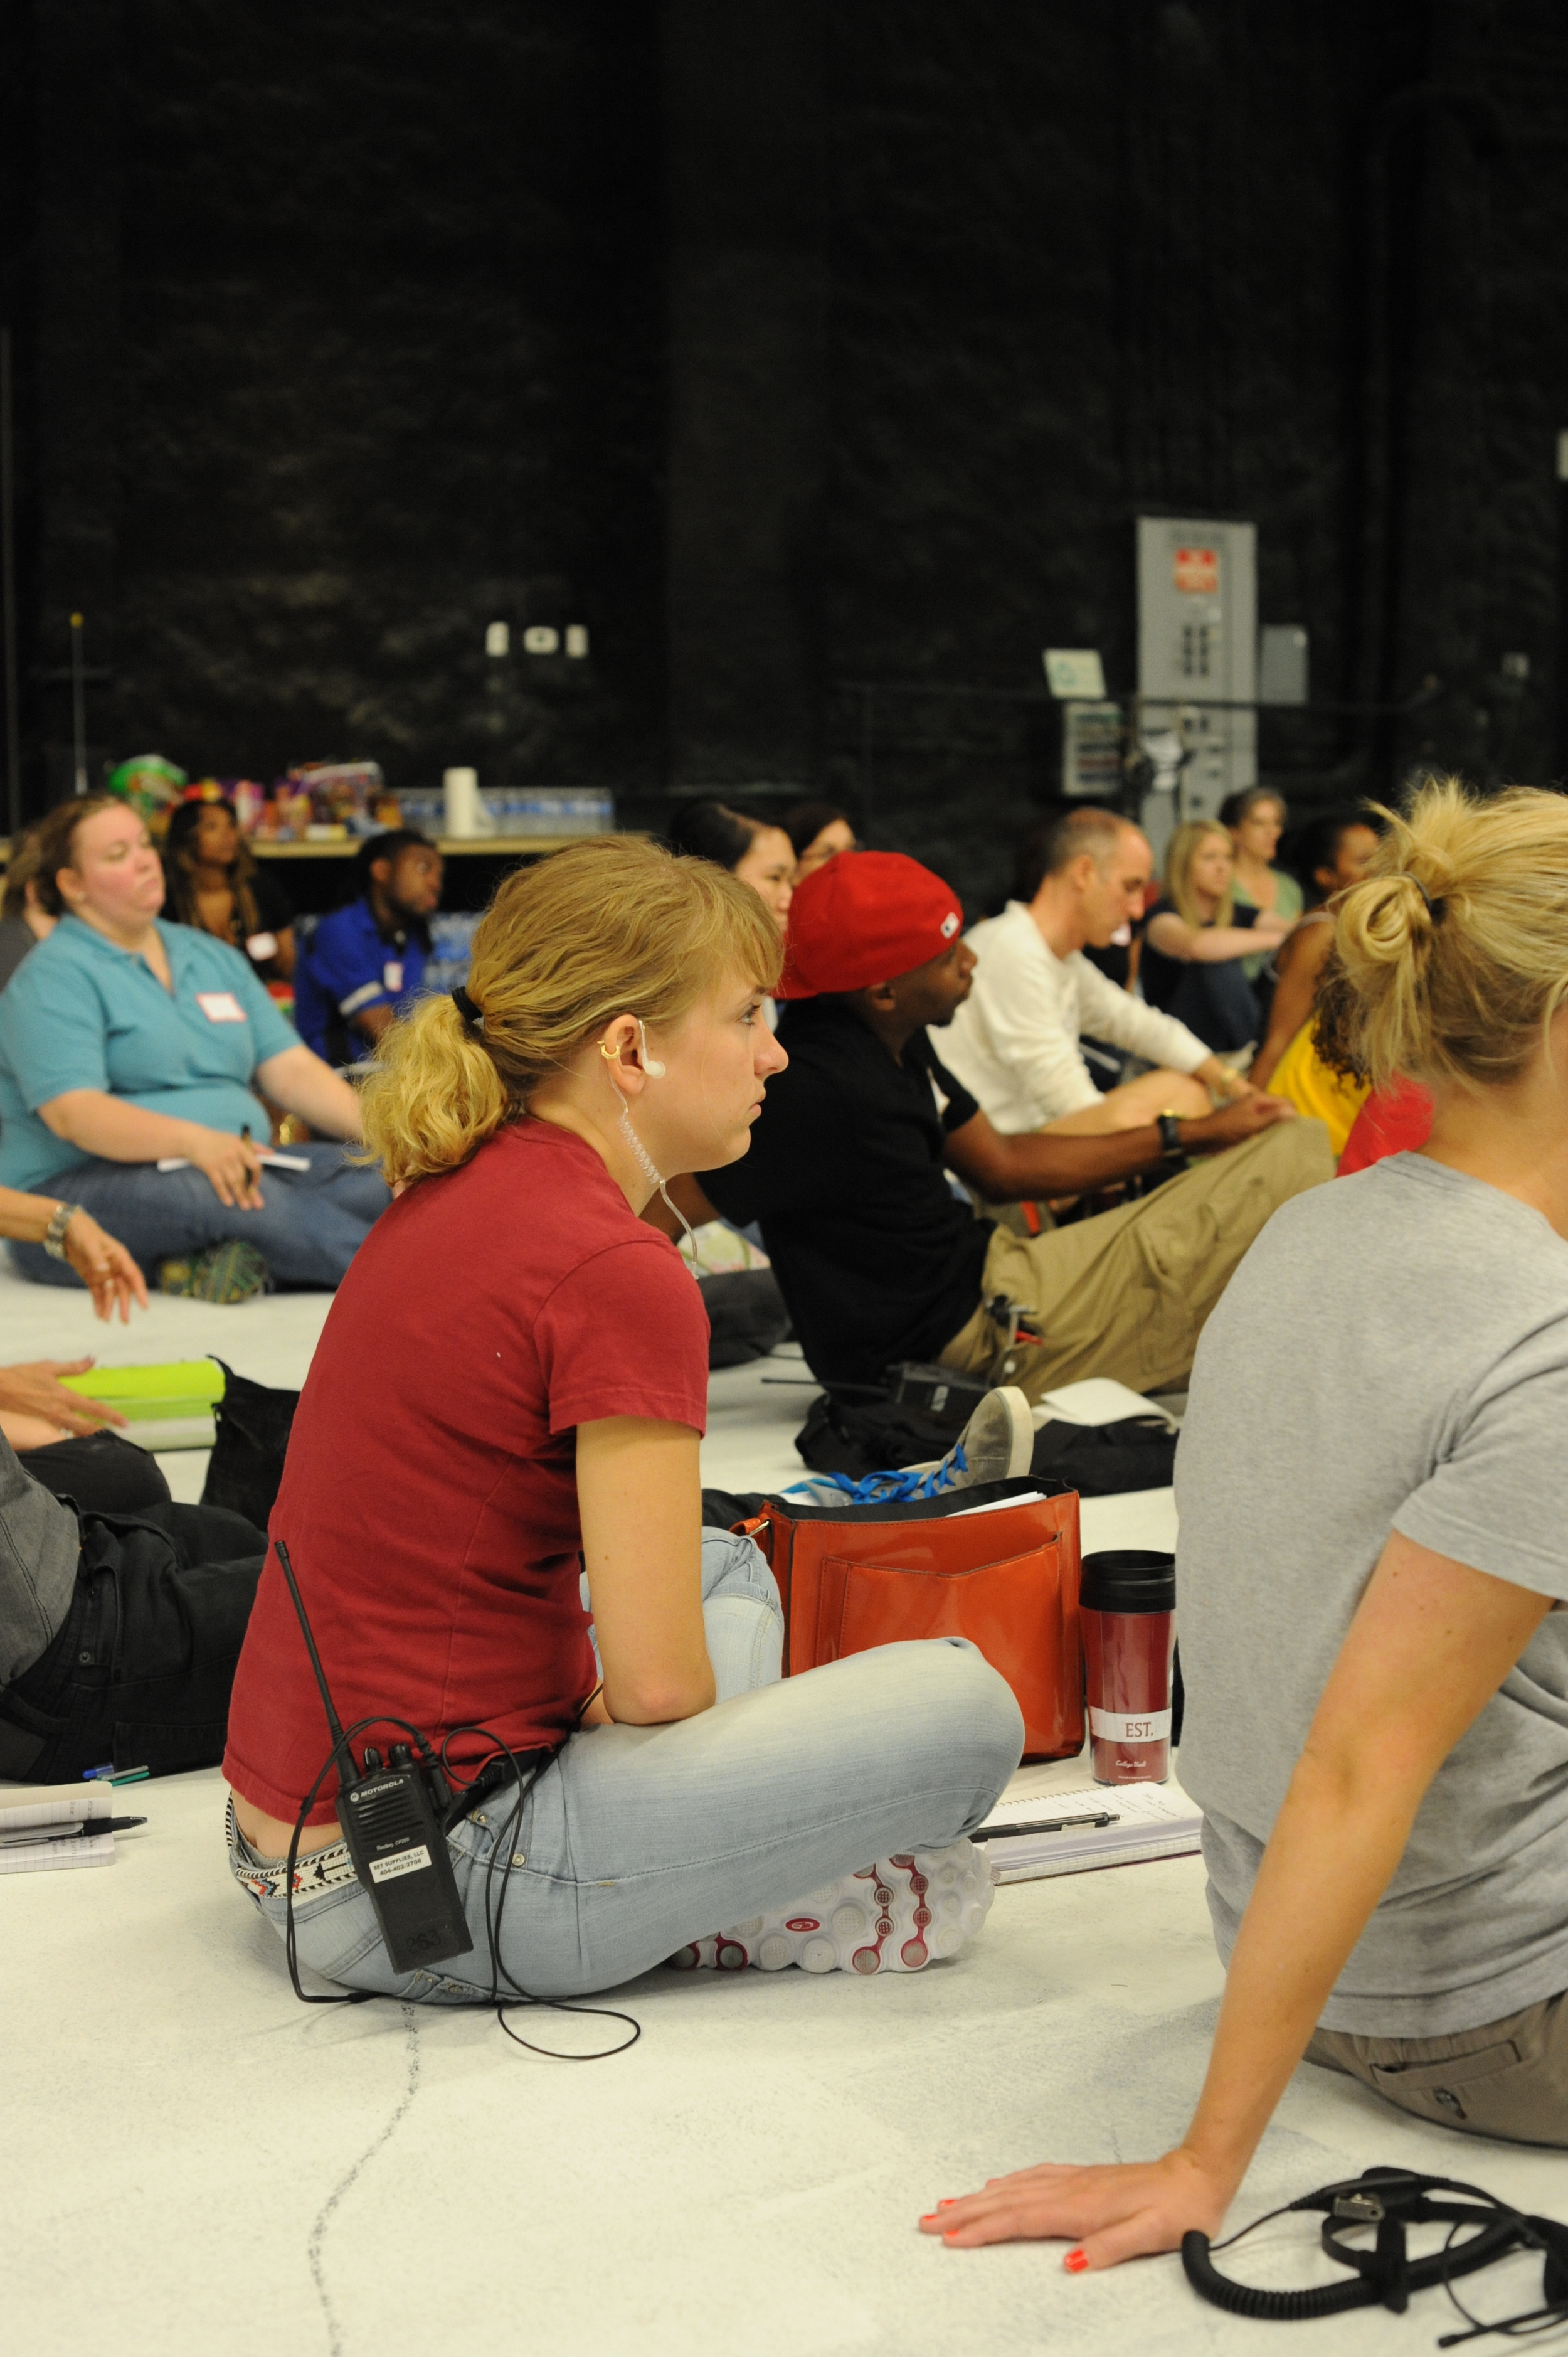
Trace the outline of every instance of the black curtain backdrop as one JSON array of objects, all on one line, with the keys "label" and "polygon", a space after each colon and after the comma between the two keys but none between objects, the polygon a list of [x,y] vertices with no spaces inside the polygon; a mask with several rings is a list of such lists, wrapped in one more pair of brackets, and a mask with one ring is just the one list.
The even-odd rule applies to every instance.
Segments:
[{"label": "black curtain backdrop", "polygon": [[[1398,785],[1418,763],[1545,782],[1559,768],[1563,554],[1555,447],[1568,417],[1568,14],[1550,0],[993,0],[962,12],[940,0],[506,0],[235,10],[204,0],[15,0],[0,24],[0,312],[16,356],[21,737],[29,810],[69,782],[68,616],[86,615],[91,762],[158,748],[191,770],[270,777],[294,759],[371,756],[411,788],[469,760],[487,782],[608,786],[630,823],[656,823],[670,790],[815,787],[869,806],[873,838],[930,857],[976,902],[996,890],[1015,831],[1056,782],[1058,716],[1039,694],[1045,644],[1097,645],[1116,684],[1133,677],[1133,516],[1159,508],[1256,520],[1262,618],[1310,630],[1314,699],[1377,705],[1442,682],[1419,714],[1264,716],[1262,765],[1302,808]],[[521,651],[531,622],[588,627],[587,662]],[[484,629],[509,621],[513,653],[487,659]]]}]

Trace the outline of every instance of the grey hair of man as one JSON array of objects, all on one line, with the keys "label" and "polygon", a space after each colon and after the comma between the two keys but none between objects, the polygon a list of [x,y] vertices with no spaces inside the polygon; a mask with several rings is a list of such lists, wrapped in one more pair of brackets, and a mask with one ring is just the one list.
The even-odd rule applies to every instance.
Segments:
[{"label": "grey hair of man", "polygon": [[1090,804],[1056,810],[1036,821],[1020,841],[1015,854],[1011,897],[1025,903],[1032,903],[1047,877],[1061,873],[1087,853],[1102,873],[1133,823],[1107,809]]}]

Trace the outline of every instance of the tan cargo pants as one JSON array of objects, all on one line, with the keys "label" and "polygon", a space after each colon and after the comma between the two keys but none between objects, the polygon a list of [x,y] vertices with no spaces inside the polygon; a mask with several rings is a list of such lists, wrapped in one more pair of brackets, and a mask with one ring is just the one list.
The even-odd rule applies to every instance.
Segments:
[{"label": "tan cargo pants", "polygon": [[1401,2110],[1424,2120],[1475,2135],[1541,2146],[1568,2147],[1568,1997],[1559,1995],[1498,2021],[1467,2031],[1425,2040],[1374,2038],[1319,2029],[1306,2050],[1306,2060],[1356,2077]]},{"label": "tan cargo pants", "polygon": [[[1334,1177],[1335,1164],[1326,1129],[1316,1120],[1298,1118],[1275,1124],[1240,1146],[1202,1160],[1145,1199],[1031,1239],[998,1228],[986,1254],[983,1305],[940,1353],[942,1364],[1015,1384],[1034,1399],[1058,1385],[1092,1376],[1112,1376],[1141,1394],[1179,1388],[1187,1380],[1198,1335],[1242,1256],[1274,1211],[1289,1198]],[[1007,1329],[983,1306],[999,1295],[1026,1310],[1044,1340],[1010,1345]]]}]

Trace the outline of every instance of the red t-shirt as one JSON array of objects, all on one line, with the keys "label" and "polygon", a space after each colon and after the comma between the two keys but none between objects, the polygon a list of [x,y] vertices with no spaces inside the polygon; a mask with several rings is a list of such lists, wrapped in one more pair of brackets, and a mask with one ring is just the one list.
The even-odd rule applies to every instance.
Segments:
[{"label": "red t-shirt", "polygon": [[[409,1721],[437,1745],[453,1727],[482,1725],[516,1750],[555,1743],[569,1732],[596,1678],[581,1600],[575,1426],[615,1415],[705,1426],[709,1327],[698,1287],[671,1243],[636,1217],[596,1152],[569,1131],[526,1118],[499,1134],[458,1171],[415,1184],[380,1218],[335,1297],[299,1403],[270,1532],[285,1541],[342,1724],[385,1710]],[[240,1795],[272,1816],[293,1819],[330,1749],[324,1711],[277,1556],[269,1549],[233,1684],[224,1773]],[[476,1766],[489,1751],[482,1738],[457,1738],[449,1756]],[[326,1778],[311,1823],[335,1813],[336,1772]],[[370,1731],[383,1756],[397,1729]]]},{"label": "red t-shirt", "polygon": [[1375,1092],[1365,1101],[1350,1132],[1337,1167],[1337,1175],[1351,1175],[1389,1156],[1425,1146],[1430,1136],[1434,1116],[1434,1101],[1429,1092],[1415,1082],[1399,1078],[1387,1092]]}]

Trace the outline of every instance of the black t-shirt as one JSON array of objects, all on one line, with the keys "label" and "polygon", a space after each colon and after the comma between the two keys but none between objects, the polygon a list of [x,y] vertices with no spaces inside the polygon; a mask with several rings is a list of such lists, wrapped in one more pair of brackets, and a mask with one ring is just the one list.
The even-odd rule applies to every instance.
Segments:
[{"label": "black t-shirt", "polygon": [[[842,1000],[828,997],[791,1003],[782,1012],[778,1037],[791,1059],[788,1070],[770,1081],[746,1157],[699,1180],[714,1207],[738,1225],[757,1220],[807,1361],[822,1381],[874,1382],[897,1360],[934,1358],[965,1324],[982,1299],[983,1264],[994,1223],[978,1220],[952,1192],[942,1171],[946,1136],[976,1116],[976,1101],[942,1068],[924,1031],[913,1035],[898,1061]],[[933,1079],[947,1103],[939,1111]]]}]

